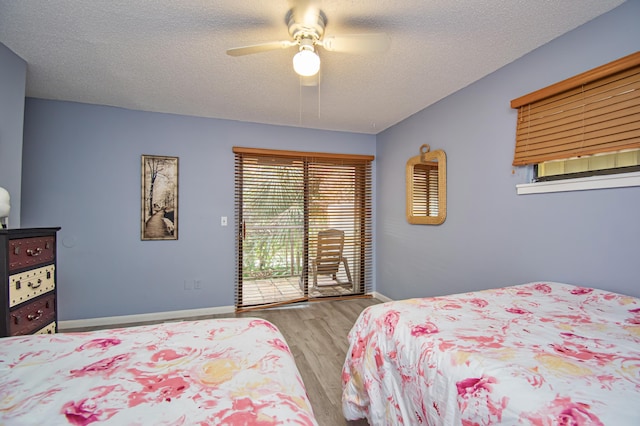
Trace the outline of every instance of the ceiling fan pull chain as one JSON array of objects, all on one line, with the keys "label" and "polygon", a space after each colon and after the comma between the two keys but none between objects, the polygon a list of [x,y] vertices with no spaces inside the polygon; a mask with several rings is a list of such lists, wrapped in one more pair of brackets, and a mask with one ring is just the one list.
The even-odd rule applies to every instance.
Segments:
[{"label": "ceiling fan pull chain", "polygon": [[322,118],[321,117],[321,77],[322,77],[319,73],[318,78],[318,86],[317,84],[318,90],[318,119]]}]

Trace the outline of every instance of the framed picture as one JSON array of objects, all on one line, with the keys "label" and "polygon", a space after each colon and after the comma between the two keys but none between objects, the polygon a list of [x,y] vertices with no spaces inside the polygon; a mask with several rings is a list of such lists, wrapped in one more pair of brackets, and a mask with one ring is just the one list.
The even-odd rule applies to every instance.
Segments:
[{"label": "framed picture", "polygon": [[141,190],[141,240],[178,240],[178,157],[147,155],[141,155],[141,175],[142,179]]}]

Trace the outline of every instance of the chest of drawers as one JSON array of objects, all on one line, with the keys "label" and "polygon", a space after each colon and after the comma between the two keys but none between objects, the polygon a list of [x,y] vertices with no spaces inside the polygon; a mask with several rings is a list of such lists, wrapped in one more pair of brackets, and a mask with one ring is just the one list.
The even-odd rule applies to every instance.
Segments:
[{"label": "chest of drawers", "polygon": [[2,283],[0,287],[0,337],[13,336],[40,333],[55,333],[57,326],[57,284],[56,279],[57,243],[56,238],[59,227],[47,228],[0,229],[0,279]]}]

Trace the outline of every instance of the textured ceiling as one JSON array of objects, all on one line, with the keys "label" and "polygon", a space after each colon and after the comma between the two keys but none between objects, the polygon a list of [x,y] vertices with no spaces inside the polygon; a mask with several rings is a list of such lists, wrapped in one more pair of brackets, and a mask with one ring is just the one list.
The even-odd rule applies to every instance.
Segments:
[{"label": "textured ceiling", "polygon": [[619,0],[335,0],[317,1],[328,18],[325,36],[384,31],[391,37],[391,48],[383,54],[359,55],[321,51],[321,85],[309,88],[301,85],[290,64],[296,48],[232,58],[225,53],[228,48],[289,38],[284,16],[294,2],[285,0],[0,0],[0,41],[28,63],[27,96],[115,106],[132,109],[273,124],[375,134],[507,64],[538,47],[623,3]]}]

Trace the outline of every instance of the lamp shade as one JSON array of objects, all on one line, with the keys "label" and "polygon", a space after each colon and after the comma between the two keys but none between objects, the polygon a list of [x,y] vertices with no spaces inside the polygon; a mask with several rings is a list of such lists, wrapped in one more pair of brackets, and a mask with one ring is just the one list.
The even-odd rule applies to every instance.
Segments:
[{"label": "lamp shade", "polygon": [[6,227],[7,221],[10,211],[10,196],[8,191],[0,186],[0,227]]},{"label": "lamp shade", "polygon": [[318,73],[320,66],[320,58],[313,50],[301,49],[293,58],[293,67],[296,73],[302,76],[312,76]]}]

